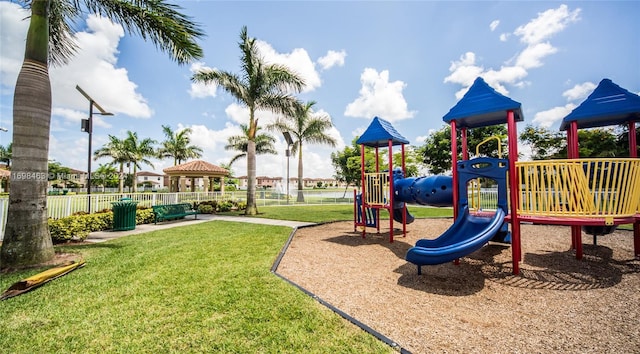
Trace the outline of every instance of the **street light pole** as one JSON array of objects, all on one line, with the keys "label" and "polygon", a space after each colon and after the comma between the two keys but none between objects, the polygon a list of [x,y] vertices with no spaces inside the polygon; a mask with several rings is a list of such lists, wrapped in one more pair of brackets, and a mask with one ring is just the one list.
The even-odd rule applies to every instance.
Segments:
[{"label": "street light pole", "polygon": [[290,194],[289,191],[289,166],[290,148],[293,143],[293,141],[289,132],[283,132],[283,135],[287,143],[286,155],[287,159],[287,172],[286,176],[287,182],[287,186],[286,190],[287,196],[287,206],[289,203]]},{"label": "street light pole", "polygon": [[76,84],[76,89],[86,98],[89,100],[89,115],[88,119],[82,119],[81,124],[81,131],[87,132],[89,134],[88,139],[88,161],[87,184],[88,206],[88,213],[91,214],[91,170],[92,148],[92,139],[93,109],[94,105],[100,112],[100,115],[108,116],[112,116],[114,114],[104,110],[100,105],[96,102],[83,90]]}]

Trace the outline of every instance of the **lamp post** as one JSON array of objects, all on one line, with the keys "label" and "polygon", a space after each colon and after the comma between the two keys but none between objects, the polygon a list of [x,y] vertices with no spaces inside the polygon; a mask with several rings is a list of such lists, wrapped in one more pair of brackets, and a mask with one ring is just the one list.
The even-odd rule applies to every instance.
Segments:
[{"label": "lamp post", "polygon": [[287,167],[286,182],[287,188],[286,186],[287,200],[287,206],[289,203],[290,194],[289,191],[289,166],[290,148],[292,144],[293,146],[293,141],[289,132],[283,132],[283,135],[287,143],[286,155],[287,159]]},{"label": "lamp post", "polygon": [[87,184],[88,206],[88,213],[91,214],[91,170],[92,148],[92,126],[93,120],[92,120],[94,112],[93,109],[94,105],[99,111],[98,115],[111,116],[114,114],[104,110],[100,105],[96,102],[83,90],[76,84],[76,89],[86,98],[88,99],[90,104],[89,109],[89,115],[88,119],[82,119],[81,124],[81,131],[89,133],[88,140],[88,163]]}]

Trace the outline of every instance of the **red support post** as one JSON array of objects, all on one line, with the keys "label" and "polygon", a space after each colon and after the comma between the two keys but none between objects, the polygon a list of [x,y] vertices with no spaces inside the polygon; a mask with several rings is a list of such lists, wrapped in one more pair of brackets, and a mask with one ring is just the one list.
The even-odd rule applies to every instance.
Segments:
[{"label": "red support post", "polygon": [[361,144],[361,203],[362,213],[363,220],[365,220],[363,229],[362,234],[362,238],[365,238],[366,232],[366,209],[365,186],[365,148],[364,144]]},{"label": "red support post", "polygon": [[638,157],[637,148],[636,132],[634,131],[636,130],[635,125],[635,121],[629,121],[628,125],[629,143],[629,149],[630,151],[629,156],[632,158],[636,158]]},{"label": "red support post", "polygon": [[388,162],[389,166],[388,170],[389,182],[389,199],[387,204],[387,208],[389,213],[390,227],[390,243],[392,243],[394,237],[392,207],[393,209],[393,192],[394,188],[393,173],[393,144],[391,138],[388,141]]},{"label": "red support post", "polygon": [[[570,124],[569,130],[570,138],[568,142],[568,155],[569,159],[579,159],[579,153],[578,128],[577,121],[573,120]],[[580,225],[571,225],[571,232],[572,246],[575,250],[576,254],[576,259],[582,259],[583,255],[582,238],[582,231]]]},{"label": "red support post", "polygon": [[508,170],[509,184],[511,189],[510,198],[510,205],[512,241],[512,258],[513,274],[518,275],[520,271],[519,268],[519,263],[521,260],[521,244],[520,221],[517,211],[520,189],[518,175],[516,167],[516,162],[518,157],[517,142],[517,131],[514,112],[510,110],[507,114],[508,145],[509,149],[509,172]]},{"label": "red support post", "polygon": [[456,121],[452,120],[450,124],[451,132],[451,145],[452,177],[452,185],[453,191],[452,195],[453,199],[453,210],[454,220],[456,220],[458,215],[458,198],[459,200],[457,184],[458,186],[457,163],[457,132]]},{"label": "red support post", "polygon": [[461,140],[462,160],[469,160],[468,141],[467,132],[467,128],[462,128],[461,131]]}]

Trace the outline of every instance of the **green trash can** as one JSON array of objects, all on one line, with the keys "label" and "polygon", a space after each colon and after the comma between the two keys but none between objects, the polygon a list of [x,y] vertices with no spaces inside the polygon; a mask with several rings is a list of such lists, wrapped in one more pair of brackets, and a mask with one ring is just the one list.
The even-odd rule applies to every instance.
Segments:
[{"label": "green trash can", "polygon": [[112,201],[113,220],[113,231],[120,231],[131,230],[135,229],[136,223],[136,214],[137,202],[132,201],[131,198],[123,198],[119,200],[121,201],[113,202]]}]

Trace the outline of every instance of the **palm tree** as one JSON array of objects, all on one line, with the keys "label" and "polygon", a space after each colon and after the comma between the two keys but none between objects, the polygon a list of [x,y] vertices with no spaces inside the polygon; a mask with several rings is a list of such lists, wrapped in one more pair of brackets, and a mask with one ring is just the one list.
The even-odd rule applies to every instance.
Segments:
[{"label": "palm tree", "polygon": [[19,268],[39,264],[53,259],[54,251],[47,223],[48,214],[46,201],[48,153],[51,113],[51,88],[48,70],[49,60],[53,64],[64,64],[75,52],[76,47],[73,42],[74,24],[82,18],[84,9],[121,24],[130,33],[135,33],[150,41],[181,65],[204,56],[202,50],[195,40],[204,34],[189,18],[180,12],[181,8],[164,0],[144,1],[78,0],[32,0],[24,2],[31,11],[30,22],[27,34],[24,60],[15,86],[13,106],[13,171],[26,178],[13,180],[9,197],[8,220],[0,253],[0,268]]},{"label": "palm tree", "polygon": [[94,160],[103,157],[108,157],[112,158],[111,165],[119,165],[119,193],[123,193],[124,187],[124,164],[129,163],[131,159],[130,153],[125,140],[119,139],[113,135],[109,135],[109,142],[104,145],[101,148],[94,151]]},{"label": "palm tree", "polygon": [[317,103],[314,101],[310,101],[304,104],[300,103],[296,108],[291,115],[287,115],[284,119],[279,119],[269,127],[282,132],[289,132],[292,136],[293,140],[292,149],[292,154],[298,153],[298,187],[297,202],[304,202],[303,185],[303,155],[302,150],[303,142],[315,144],[326,144],[335,147],[336,141],[334,138],[327,134],[327,130],[333,126],[330,117],[326,115],[314,115],[312,107]]},{"label": "palm tree", "polygon": [[292,109],[296,103],[296,99],[288,90],[300,92],[305,84],[302,78],[285,66],[276,64],[267,64],[258,52],[255,38],[248,37],[246,26],[241,29],[239,47],[242,53],[241,58],[242,73],[238,75],[229,72],[212,69],[202,69],[192,77],[193,82],[214,83],[230,94],[241,104],[247,107],[249,112],[247,155],[247,175],[248,179],[247,198],[247,207],[245,213],[249,215],[256,215],[258,211],[255,198],[256,190],[256,140],[259,118],[256,113],[261,110],[266,110],[278,113],[284,113]]},{"label": "palm tree", "polygon": [[194,145],[190,145],[190,139],[189,135],[193,132],[191,128],[185,128],[178,132],[175,132],[168,126],[163,125],[162,128],[166,138],[161,144],[161,146],[158,151],[158,156],[161,158],[165,158],[174,157],[174,166],[181,163],[184,160],[191,158],[201,158],[203,150],[199,147]]},{"label": "palm tree", "polygon": [[[228,143],[225,147],[225,150],[233,150],[241,152],[234,156],[229,163],[229,167],[240,158],[246,157],[248,146],[248,135],[249,129],[246,124],[240,124],[242,134],[229,137],[228,139]],[[256,155],[263,154],[270,154],[277,155],[274,145],[276,139],[272,136],[268,134],[257,134],[255,138],[255,143]],[[262,130],[258,126],[257,131]]]},{"label": "palm tree", "polygon": [[140,163],[144,163],[149,165],[154,168],[152,163],[146,158],[157,156],[157,155],[153,146],[157,141],[147,138],[140,141],[136,132],[127,131],[127,137],[125,140],[126,149],[128,150],[130,160],[129,161],[133,166],[133,193],[137,192],[137,169],[141,167]]},{"label": "palm tree", "polygon": [[102,192],[104,193],[106,188],[109,184],[113,185],[114,180],[114,176],[116,176],[117,170],[112,165],[108,164],[100,164],[96,170],[94,174],[92,174],[92,181],[95,181],[96,185],[102,185]]}]

